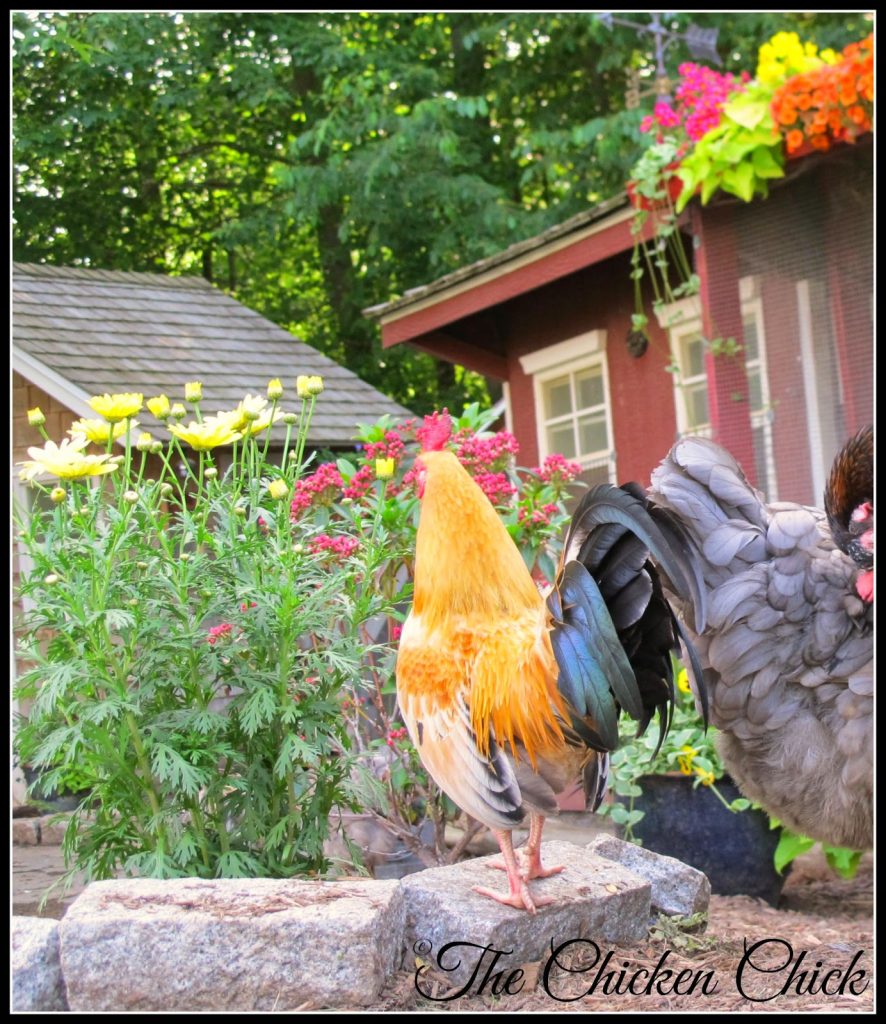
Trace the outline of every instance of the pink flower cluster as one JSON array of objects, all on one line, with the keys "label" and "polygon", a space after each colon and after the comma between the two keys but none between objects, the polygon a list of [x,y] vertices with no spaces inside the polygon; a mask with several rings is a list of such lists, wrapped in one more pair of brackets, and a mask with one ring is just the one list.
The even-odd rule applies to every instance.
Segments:
[{"label": "pink flower cluster", "polygon": [[397,729],[389,730],[387,734],[386,742],[389,747],[393,748],[398,740],[408,736],[408,730],[404,727]]},{"label": "pink flower cluster", "polygon": [[223,623],[208,630],[207,641],[210,645],[215,645],[219,638],[230,635],[234,626],[230,623]]},{"label": "pink flower cluster", "polygon": [[487,473],[479,473],[474,476],[475,481],[493,505],[499,505],[506,504],[513,495],[517,493],[517,488],[512,485],[505,473]]},{"label": "pink flower cluster", "polygon": [[359,541],[354,538],[343,536],[334,537],[327,534],[321,534],[311,540],[309,546],[312,553],[317,554],[328,552],[337,558],[344,559],[353,555],[359,547]]},{"label": "pink flower cluster", "polygon": [[469,433],[466,429],[455,434],[456,451],[457,457],[474,477],[479,472],[500,472],[507,467],[512,457],[518,454],[519,446],[514,435],[504,430],[485,439]]},{"label": "pink flower cluster", "polygon": [[742,89],[750,77],[746,71],[738,79],[730,73],[721,74],[707,67],[686,61],[678,69],[682,80],[675,92],[677,103],[676,109],[663,102],[656,103],[653,114],[641,120],[640,131],[647,132],[657,128],[659,139],[666,130],[682,126],[689,139],[696,141],[719,124],[723,105],[733,93]]},{"label": "pink flower cluster", "polygon": [[366,464],[359,469],[351,479],[348,485],[343,488],[343,496],[355,500],[359,500],[366,495],[371,488],[375,475],[374,469],[372,464]]},{"label": "pink flower cluster", "polygon": [[581,473],[581,465],[577,461],[567,460],[562,454],[556,453],[546,457],[542,466],[533,471],[546,483],[568,484]]},{"label": "pink flower cluster", "polygon": [[538,525],[549,525],[553,516],[557,514],[559,510],[557,505],[553,503],[548,503],[539,508],[534,508],[520,507],[518,514],[518,523],[525,525],[530,523]]},{"label": "pink flower cluster", "polygon": [[313,474],[295,483],[294,494],[290,507],[290,517],[295,519],[316,501],[320,504],[331,504],[338,495],[343,485],[343,479],[334,463],[322,463]]},{"label": "pink flower cluster", "polygon": [[385,433],[382,441],[370,443],[365,446],[365,456],[371,462],[377,459],[392,458],[398,461],[402,458],[405,449],[405,445],[401,436],[397,430],[390,430]]}]

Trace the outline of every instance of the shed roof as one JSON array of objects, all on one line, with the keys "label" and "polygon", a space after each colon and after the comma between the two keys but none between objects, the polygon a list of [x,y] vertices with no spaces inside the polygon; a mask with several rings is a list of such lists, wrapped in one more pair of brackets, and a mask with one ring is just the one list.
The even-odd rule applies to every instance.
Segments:
[{"label": "shed roof", "polygon": [[[125,391],[143,392],[146,398],[164,392],[172,401],[182,399],[185,381],[202,381],[205,413],[234,408],[247,393],[264,395],[269,380],[278,376],[284,383],[283,405],[295,409],[294,378],[302,374],[323,376],[326,389],[315,408],[310,430],[311,444],[339,446],[352,444],[356,423],[372,422],[384,413],[406,419],[409,411],[298,338],[196,276],[171,277],[155,274],[13,263],[13,367],[81,415],[95,415],[84,403],[92,395]],[[145,409],[138,418],[147,428],[160,426]],[[283,429],[279,424],[272,435],[282,439]]]}]

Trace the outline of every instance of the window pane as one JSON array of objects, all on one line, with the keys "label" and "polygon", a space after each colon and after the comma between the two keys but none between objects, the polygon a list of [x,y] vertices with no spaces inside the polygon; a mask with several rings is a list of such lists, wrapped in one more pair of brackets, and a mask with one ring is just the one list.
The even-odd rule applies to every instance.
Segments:
[{"label": "window pane", "polygon": [[743,322],[744,348],[744,357],[746,362],[755,360],[759,358],[759,348],[758,343],[756,318],[752,317]]},{"label": "window pane", "polygon": [[684,338],[682,342],[683,352],[682,367],[684,375],[688,377],[704,374],[705,370],[704,359],[704,346],[701,336]]},{"label": "window pane", "polygon": [[569,378],[564,377],[548,382],[545,386],[545,412],[546,418],[550,419],[568,414],[573,411],[572,407]]},{"label": "window pane", "polygon": [[765,426],[752,429],[755,460],[755,464],[758,489],[762,490],[765,496],[770,499],[770,482],[768,478],[765,441]]},{"label": "window pane", "polygon": [[601,369],[597,368],[592,371],[576,376],[578,409],[584,409],[604,404],[604,394],[603,381]]},{"label": "window pane", "polygon": [[689,427],[693,428],[707,423],[709,419],[707,395],[707,384],[703,383],[685,388],[685,394],[687,417]]},{"label": "window pane", "polygon": [[576,454],[575,449],[573,423],[570,422],[547,429],[548,450],[552,453],[559,453],[569,458],[575,458]]},{"label": "window pane", "polygon": [[757,411],[761,409],[763,405],[762,392],[762,381],[760,369],[758,368],[748,371],[749,400],[751,411]]},{"label": "window pane", "polygon": [[592,416],[580,418],[578,422],[579,428],[579,439],[581,454],[587,454],[599,451],[604,451],[609,448],[606,423],[603,415]]}]

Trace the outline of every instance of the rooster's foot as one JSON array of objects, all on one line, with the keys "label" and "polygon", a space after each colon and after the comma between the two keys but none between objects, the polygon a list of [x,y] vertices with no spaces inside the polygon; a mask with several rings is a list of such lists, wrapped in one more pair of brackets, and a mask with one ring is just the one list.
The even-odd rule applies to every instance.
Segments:
[{"label": "rooster's foot", "polygon": [[526,910],[532,914],[536,913],[537,908],[554,902],[554,897],[532,897],[525,883],[520,885],[519,889],[506,894],[497,892],[480,886],[473,886],[472,891],[492,899],[504,905],[521,910]]}]

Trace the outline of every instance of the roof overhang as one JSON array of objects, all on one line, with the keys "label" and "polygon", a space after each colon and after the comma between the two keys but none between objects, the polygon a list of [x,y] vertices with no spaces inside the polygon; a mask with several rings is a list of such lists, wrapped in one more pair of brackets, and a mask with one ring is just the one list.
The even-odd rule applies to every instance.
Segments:
[{"label": "roof overhang", "polygon": [[417,340],[467,316],[477,313],[632,248],[636,239],[631,229],[635,211],[624,194],[537,236],[510,247],[489,259],[478,262],[405,294],[401,299],[365,309],[363,315],[380,320],[383,347]]},{"label": "roof overhang", "polygon": [[[81,418],[95,418],[95,411],[88,405],[91,396],[31,354],[13,346],[12,353],[12,368],[17,372]],[[114,439],[119,444],[125,447],[125,436]]]}]

